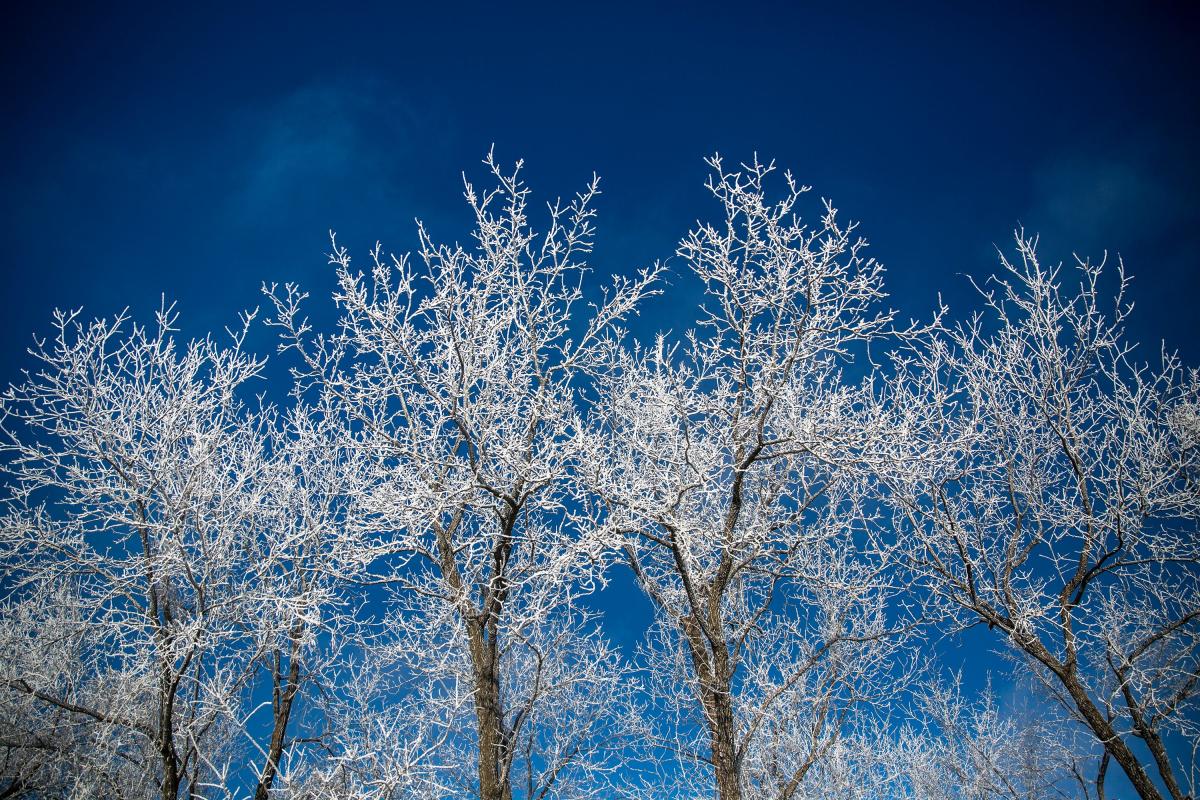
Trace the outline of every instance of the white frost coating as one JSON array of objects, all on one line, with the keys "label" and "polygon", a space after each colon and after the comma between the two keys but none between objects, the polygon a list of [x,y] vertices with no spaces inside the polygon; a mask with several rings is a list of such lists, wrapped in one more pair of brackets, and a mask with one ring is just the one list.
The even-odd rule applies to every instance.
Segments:
[{"label": "white frost coating", "polygon": [[[306,295],[294,285],[266,288],[295,382],[278,406],[254,398],[265,364],[244,349],[252,314],[228,338],[175,342],[175,311],[162,308],[153,327],[59,312],[53,336],[32,349],[37,366],[0,396],[0,564],[0,795],[88,798],[522,798],[1024,799],[1104,796],[1106,777],[1123,771],[1143,799],[1194,797],[1200,667],[1200,378],[1168,353],[1152,368],[1139,361],[1125,335],[1124,272],[1108,312],[1100,266],[1078,265],[1079,290],[1064,291],[1061,270],[1040,265],[1033,240],[1017,235],[1018,258],[983,286],[985,311],[952,329],[942,319],[899,331],[883,307],[883,270],[828,202],[811,225],[795,217],[805,190],[785,174],[779,199],[770,199],[773,166],[756,161],[731,170],[713,156],[708,187],[724,214],[685,236],[676,255],[706,290],[695,331],[627,345],[621,327],[662,284],[659,264],[584,300],[598,184],[548,210],[537,233],[519,167],[503,171],[489,154],[490,189],[465,188],[474,224],[470,245],[442,245],[421,225],[417,256],[389,257],[377,245],[364,275],[334,240],[337,325],[315,332],[300,310]],[[1007,650],[1025,708],[986,689],[971,694],[930,656],[943,638],[971,627]],[[615,649],[586,599],[614,568],[631,570],[657,615],[632,664]]]}]

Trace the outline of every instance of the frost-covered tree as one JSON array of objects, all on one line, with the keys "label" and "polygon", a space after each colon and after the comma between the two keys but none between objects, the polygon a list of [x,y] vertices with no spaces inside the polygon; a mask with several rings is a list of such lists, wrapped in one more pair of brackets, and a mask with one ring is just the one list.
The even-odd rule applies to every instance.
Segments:
[{"label": "frost-covered tree", "polygon": [[38,787],[76,797],[177,796],[183,786],[196,793],[226,781],[224,754],[237,736],[220,710],[230,694],[240,691],[250,672],[233,622],[248,588],[242,549],[254,512],[242,487],[261,466],[260,432],[238,399],[237,388],[260,372],[261,362],[241,351],[239,338],[228,348],[207,340],[180,347],[171,339],[172,312],[160,312],[156,329],[132,325],[126,317],[82,323],[75,314],[57,314],[57,336],[34,349],[42,367],[3,395],[4,470],[10,489],[0,542],[7,567],[1,646],[4,739],[12,760],[25,765],[12,773],[10,788],[31,791]]},{"label": "frost-covered tree", "polygon": [[1029,702],[1013,700],[1003,705],[989,685],[972,692],[964,691],[960,676],[947,681],[925,671],[911,687],[908,698],[893,707],[891,717],[875,717],[851,728],[813,768],[814,779],[806,784],[803,796],[815,800],[1041,800],[1090,800],[1089,781],[1083,771],[1093,760],[1087,743],[1069,729],[1070,723],[1045,710],[1038,692],[1024,696]]},{"label": "frost-covered tree", "polygon": [[247,691],[227,713],[238,722],[249,748],[255,800],[268,800],[273,786],[289,782],[292,762],[307,762],[297,751],[325,752],[329,746],[326,737],[327,697],[346,681],[346,662],[364,647],[362,608],[366,600],[359,586],[373,553],[358,535],[360,497],[352,491],[356,477],[365,467],[360,452],[346,446],[348,435],[341,418],[328,409],[297,402],[280,415],[271,409],[263,464],[249,492],[257,513],[253,534],[244,541],[247,571],[254,593],[244,599],[238,624],[249,637],[238,646],[247,648],[257,669]]},{"label": "frost-covered tree", "polygon": [[[686,235],[677,254],[706,292],[695,330],[627,347],[621,327],[659,287],[660,266],[586,290],[597,186],[549,207],[537,232],[527,187],[488,156],[492,189],[465,188],[474,223],[469,244],[442,245],[420,224],[417,256],[389,257],[376,245],[365,275],[334,240],[336,325],[314,332],[296,286],[268,289],[294,382],[267,388],[264,365],[244,345],[253,314],[230,337],[178,342],[173,310],[164,308],[151,326],[58,313],[55,334],[30,351],[37,365],[0,396],[0,797],[412,800],[667,797],[999,800],[1083,795],[1103,800],[1106,774],[1119,767],[1143,798],[1184,800],[1192,786],[1200,673],[1200,377],[1167,354],[1155,369],[1141,364],[1121,332],[1130,310],[1101,311],[1101,269],[1082,263],[1080,291],[1063,293],[1059,270],[1041,267],[1032,240],[1018,238],[1020,258],[985,294],[989,311],[956,328],[893,330],[878,265],[828,202],[816,224],[795,216],[805,190],[789,177],[778,200],[767,193],[773,167],[756,162],[730,171],[714,156],[709,187],[725,216]],[[947,620],[951,629],[985,625],[1007,646],[1021,681],[1054,700],[1033,715],[926,679],[915,650],[925,623]],[[615,562],[630,570],[656,613],[634,667],[607,639],[591,594]],[[882,345],[895,351],[882,369],[868,357]]]},{"label": "frost-covered tree", "polygon": [[1034,800],[1077,797],[1088,800],[1091,781],[1083,772],[1092,761],[1090,746],[1063,720],[1041,705],[1043,691],[1024,692],[1025,706],[1003,710],[990,685],[975,694],[965,694],[960,675],[950,682],[927,678],[916,691],[912,703],[912,720],[872,751],[877,775],[888,775],[893,796],[906,796],[931,800]]},{"label": "frost-covered tree", "polygon": [[[1141,798],[1185,798],[1183,759],[1193,755],[1197,744],[1196,699],[1200,681],[1200,546],[1196,525],[1200,504],[1200,380],[1167,353],[1155,369],[1143,363],[1122,330],[1131,312],[1123,297],[1128,282],[1122,270],[1112,309],[1106,310],[1100,265],[1078,264],[1078,289],[1064,289],[1060,268],[1041,265],[1034,240],[1018,234],[1016,262],[1002,257],[1004,272],[983,290],[988,310],[951,331],[924,339],[899,358],[891,395],[895,446],[882,468],[918,589],[962,628],[986,624],[1106,751],[1095,787],[1100,795],[1109,762],[1120,766]],[[1188,752],[1171,753],[1168,739],[1179,736]]]},{"label": "frost-covered tree", "polygon": [[862,253],[866,243],[827,206],[819,222],[809,228],[793,212],[805,189],[786,176],[787,191],[779,201],[769,201],[764,184],[773,167],[756,162],[731,172],[714,156],[708,188],[724,208],[724,220],[696,228],[680,243],[678,255],[703,283],[707,301],[696,329],[678,346],[661,337],[654,346],[615,356],[598,383],[593,427],[581,448],[582,476],[597,499],[593,507],[614,547],[619,547],[658,615],[647,654],[650,681],[669,720],[666,745],[681,756],[680,776],[690,793],[735,797],[803,797],[806,775],[835,748],[855,709],[882,701],[903,684],[903,668],[890,660],[898,641],[886,544],[872,517],[869,482],[856,456],[878,435],[869,389],[842,374],[857,348],[885,332],[892,317],[876,307],[882,296],[882,266]]},{"label": "frost-covered tree", "polygon": [[238,795],[245,786],[255,798],[267,798],[283,761],[297,738],[291,724],[305,698],[335,664],[353,617],[334,593],[337,582],[358,569],[357,548],[344,546],[347,496],[335,474],[348,466],[319,417],[297,406],[282,418],[272,407],[246,405],[243,394],[264,363],[242,350],[243,330],[227,346],[210,339],[181,344],[172,337],[175,314],[167,308],[149,328],[125,318],[84,322],[75,314],[57,314],[56,336],[33,349],[41,366],[1,399],[6,498],[1,541],[6,572],[0,628],[0,747],[6,749],[5,792],[80,797],[205,797]]},{"label": "frost-covered tree", "polygon": [[[347,250],[334,244],[340,321],[335,333],[313,336],[298,310],[303,296],[294,286],[273,292],[285,344],[301,356],[298,378],[336,407],[355,431],[355,445],[373,461],[355,490],[367,497],[378,581],[390,587],[392,643],[373,648],[367,670],[399,669],[419,680],[418,704],[456,730],[460,756],[449,784],[452,793],[501,800],[513,797],[607,796],[603,778],[621,762],[629,702],[625,669],[575,602],[598,578],[605,544],[572,516],[579,500],[568,443],[579,426],[576,396],[591,369],[612,346],[617,324],[655,289],[656,268],[616,282],[585,312],[582,282],[592,244],[596,182],[571,202],[551,204],[543,233],[534,231],[528,217],[529,192],[516,169],[505,173],[489,154],[486,161],[496,185],[481,194],[468,182],[465,195],[476,220],[471,246],[437,244],[421,225],[419,258],[385,257],[377,246],[368,275],[353,270]],[[470,698],[469,715],[462,717],[462,697]]]}]

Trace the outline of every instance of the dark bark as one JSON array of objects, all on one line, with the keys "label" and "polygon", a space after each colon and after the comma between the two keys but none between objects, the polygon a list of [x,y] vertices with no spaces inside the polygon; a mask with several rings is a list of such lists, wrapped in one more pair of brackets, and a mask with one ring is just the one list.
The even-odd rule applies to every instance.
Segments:
[{"label": "dark bark", "polygon": [[1095,705],[1073,671],[1058,676],[1086,723],[1104,746],[1106,750],[1124,771],[1141,800],[1162,800],[1162,796],[1135,755],[1106,718]]},{"label": "dark bark", "polygon": [[512,534],[519,508],[510,508],[502,520],[501,534],[494,550],[491,581],[482,591],[482,609],[476,609],[471,604],[454,556],[453,536],[464,515],[461,508],[447,526],[434,525],[442,578],[459,601],[458,612],[467,630],[474,696],[474,705],[479,748],[477,770],[479,800],[512,800],[511,772],[512,738],[505,723],[500,681],[498,623],[508,596],[507,572],[512,546]]},{"label": "dark bark", "polygon": [[732,705],[731,673],[728,667],[728,656],[723,649],[723,644],[710,650],[707,639],[694,617],[688,616],[681,619],[685,639],[689,649],[698,684],[699,698],[705,717],[709,735],[710,753],[717,793],[719,800],[741,800],[740,772],[736,747],[736,728]]},{"label": "dark bark", "polygon": [[1055,676],[1066,691],[1079,714],[1112,759],[1121,767],[1141,800],[1163,800],[1162,795],[1135,755],[1109,720],[1094,703],[1080,678],[1074,661],[1062,662],[1053,655],[1040,640],[1030,634],[1022,634],[1015,630],[1010,621],[985,607],[985,617],[1001,626],[1017,646],[1042,664]]},{"label": "dark bark", "polygon": [[168,669],[164,666],[160,680],[160,695],[158,747],[163,773],[160,796],[164,800],[176,800],[183,776],[179,757],[175,747],[173,729],[174,697],[174,682]]},{"label": "dark bark", "polygon": [[478,777],[481,800],[512,800],[510,773],[511,738],[505,725],[498,671],[498,655],[494,633],[489,636],[485,626],[474,624],[470,632],[472,665],[474,674],[475,708],[479,747]]},{"label": "dark bark", "polygon": [[267,800],[285,748],[287,731],[295,699],[298,693],[300,673],[299,646],[303,629],[296,625],[289,632],[289,663],[285,680],[281,664],[280,652],[276,650],[272,667],[273,689],[273,726],[268,751],[268,758],[255,790],[255,800]]}]

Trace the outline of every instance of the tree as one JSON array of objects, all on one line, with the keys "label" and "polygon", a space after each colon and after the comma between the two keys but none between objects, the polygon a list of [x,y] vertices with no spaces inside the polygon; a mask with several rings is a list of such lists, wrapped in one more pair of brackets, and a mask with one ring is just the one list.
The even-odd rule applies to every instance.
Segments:
[{"label": "tree", "polygon": [[[343,536],[353,497],[341,491],[337,471],[355,466],[331,444],[336,434],[309,410],[297,405],[282,419],[273,407],[250,408],[240,398],[246,383],[260,374],[264,362],[242,351],[243,329],[227,347],[208,339],[179,346],[172,337],[175,313],[164,308],[154,329],[133,324],[126,316],[83,323],[76,314],[57,314],[57,336],[33,350],[43,367],[2,398],[4,468],[11,487],[0,543],[9,572],[1,618],[0,729],[9,764],[8,793],[39,791],[79,797],[232,796],[247,779],[256,798],[268,797],[283,758],[295,740],[289,729],[307,685],[321,683],[340,655],[340,642],[352,634],[352,621],[335,595],[336,585],[360,566],[357,548]],[[270,724],[258,723],[263,691],[269,692]],[[339,635],[319,639],[332,626]]]},{"label": "tree", "polygon": [[[1102,266],[1079,262],[1079,290],[1064,294],[1060,267],[1045,268],[1038,259],[1035,240],[1018,233],[1016,263],[1002,256],[1003,274],[983,292],[990,316],[979,315],[949,332],[933,335],[899,356],[890,398],[896,444],[883,465],[901,539],[911,543],[907,558],[921,589],[962,628],[983,624],[1008,643],[1019,662],[1051,690],[1065,709],[1106,749],[1094,787],[1101,797],[1109,759],[1125,772],[1140,797],[1184,799],[1180,768],[1168,752],[1167,737],[1174,733],[1196,742],[1194,707],[1200,672],[1200,544],[1197,539],[1200,381],[1168,353],[1156,370],[1138,362],[1123,329],[1131,310],[1123,300],[1128,281],[1122,269],[1112,312],[1103,311]],[[1135,739],[1151,754],[1151,769],[1139,759]]]},{"label": "tree", "polygon": [[[990,684],[973,696],[964,695],[960,674],[950,682],[927,678],[914,697],[913,720],[876,751],[876,760],[887,763],[884,773],[891,777],[893,795],[920,797],[930,800],[1028,800],[1075,797],[1088,800],[1090,780],[1084,777],[1085,765],[1092,761],[1090,749],[1066,723],[1036,706],[1014,709],[1004,714]],[[1037,687],[1022,687],[1035,690],[1021,695],[1041,701]]]},{"label": "tree", "polygon": [[[254,395],[266,364],[245,348],[254,313],[229,338],[177,341],[172,307],[149,326],[58,312],[52,339],[34,341],[35,368],[0,396],[0,797],[436,800],[716,796],[801,800],[1102,798],[1114,763],[1144,798],[1183,800],[1189,787],[1178,741],[1196,751],[1200,662],[1200,375],[1167,353],[1157,369],[1139,363],[1125,336],[1124,274],[1111,317],[1102,312],[1102,269],[1081,262],[1079,291],[1063,292],[1060,270],[1041,267],[1034,242],[1018,235],[1020,261],[984,288],[988,311],[950,330],[936,321],[899,332],[882,304],[882,269],[828,202],[816,226],[795,216],[804,191],[790,176],[778,201],[767,195],[773,165],[755,162],[730,171],[714,156],[708,186],[725,215],[688,233],[677,252],[706,292],[696,330],[626,347],[622,326],[660,286],[660,265],[596,291],[585,289],[598,186],[549,207],[544,233],[534,231],[519,164],[506,172],[487,156],[494,189],[465,188],[474,219],[472,246],[441,245],[419,224],[419,256],[386,257],[377,244],[365,276],[333,239],[338,323],[314,333],[297,286],[268,287],[283,351],[296,361],[290,391]],[[932,680],[916,649],[931,623],[986,628],[1008,647],[1018,684],[1054,701],[1032,712]],[[626,566],[656,613],[635,661],[610,644],[590,593]],[[890,367],[871,360],[887,347]]]},{"label": "tree", "polygon": [[[583,301],[584,256],[592,249],[595,181],[570,204],[552,204],[545,234],[534,233],[526,216],[529,194],[516,169],[505,174],[489,153],[486,163],[497,185],[481,195],[467,182],[466,198],[475,216],[474,248],[440,245],[420,226],[420,269],[406,256],[386,259],[377,245],[369,277],[352,270],[347,251],[333,243],[341,321],[334,335],[313,337],[298,311],[304,295],[294,286],[272,291],[285,344],[302,356],[297,376],[335,404],[356,433],[356,445],[374,461],[359,487],[371,515],[370,530],[379,531],[377,577],[393,589],[391,626],[404,646],[379,649],[378,653],[430,655],[432,664],[409,662],[407,668],[430,673],[424,682],[457,698],[465,688],[473,704],[474,751],[463,755],[473,774],[456,790],[490,800],[509,800],[521,769],[529,797],[552,796],[575,773],[602,775],[623,751],[611,744],[609,723],[624,706],[604,700],[622,669],[573,601],[598,578],[603,543],[570,517],[578,498],[567,441],[578,426],[576,393],[598,359],[612,347],[617,324],[653,292],[658,268],[643,271],[635,280],[617,279],[582,322],[574,317]],[[567,696],[590,698],[568,729],[557,729]],[[535,729],[540,719],[555,727],[555,741]]]},{"label": "tree", "polygon": [[854,348],[886,332],[891,314],[874,309],[882,295],[882,266],[862,254],[866,244],[827,202],[820,224],[808,229],[792,213],[804,190],[786,174],[787,192],[779,202],[768,202],[763,183],[774,167],[756,162],[731,172],[714,156],[708,188],[725,209],[724,221],[692,230],[677,253],[703,283],[709,303],[681,350],[660,337],[655,347],[616,355],[597,384],[596,423],[581,448],[584,480],[597,499],[594,509],[659,615],[647,665],[664,707],[675,710],[677,724],[669,746],[683,755],[684,772],[703,766],[690,791],[715,784],[719,798],[799,797],[805,777],[837,744],[853,711],[884,699],[903,684],[903,669],[890,670],[898,642],[886,543],[873,525],[868,481],[855,456],[876,436],[868,386],[843,379]]},{"label": "tree", "polygon": [[163,798],[175,798],[183,786],[198,794],[225,779],[222,755],[234,735],[218,709],[245,679],[247,667],[231,624],[246,589],[241,532],[252,517],[242,485],[259,469],[259,432],[237,397],[237,388],[260,372],[262,363],[241,351],[239,336],[228,349],[206,339],[179,350],[170,336],[175,316],[169,308],[159,313],[157,329],[131,325],[125,316],[83,324],[76,314],[56,314],[56,339],[33,350],[44,367],[2,397],[5,468],[12,489],[1,542],[11,570],[5,600],[2,676],[6,745],[44,766],[13,775],[10,790],[29,791],[45,781],[72,796],[145,796],[149,788]]}]

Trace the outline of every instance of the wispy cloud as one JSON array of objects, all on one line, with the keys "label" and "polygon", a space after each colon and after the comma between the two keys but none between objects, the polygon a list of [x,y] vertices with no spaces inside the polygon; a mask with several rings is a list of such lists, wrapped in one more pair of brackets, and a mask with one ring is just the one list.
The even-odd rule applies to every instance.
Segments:
[{"label": "wispy cloud", "polygon": [[245,220],[286,218],[304,209],[326,204],[334,196],[343,204],[347,196],[356,196],[361,200],[386,200],[397,188],[399,173],[422,151],[438,143],[427,134],[434,120],[374,82],[346,82],[309,85],[258,109],[241,113],[232,119],[233,135],[246,143],[229,199],[230,213]]},{"label": "wispy cloud", "polygon": [[1151,132],[1128,135],[1120,145],[1103,150],[1082,149],[1048,159],[1034,172],[1032,204],[1021,220],[1030,229],[1046,233],[1066,245],[1091,253],[1104,249],[1119,250],[1157,239],[1199,212],[1194,190],[1197,167],[1190,153],[1176,151]]}]

